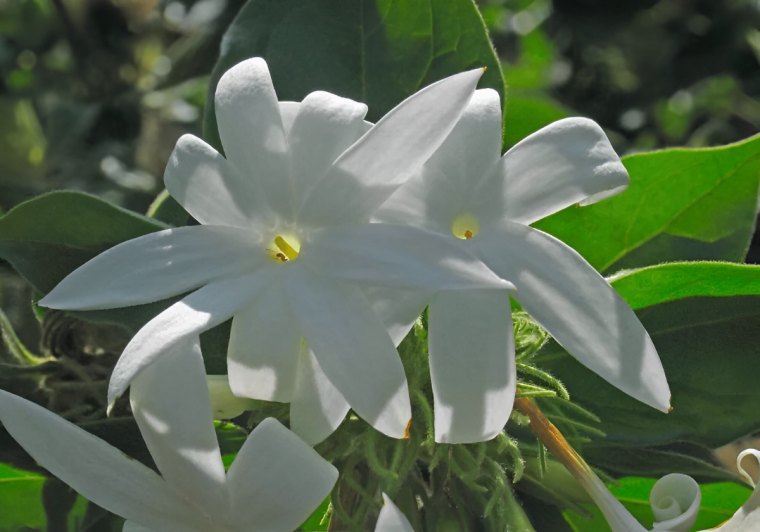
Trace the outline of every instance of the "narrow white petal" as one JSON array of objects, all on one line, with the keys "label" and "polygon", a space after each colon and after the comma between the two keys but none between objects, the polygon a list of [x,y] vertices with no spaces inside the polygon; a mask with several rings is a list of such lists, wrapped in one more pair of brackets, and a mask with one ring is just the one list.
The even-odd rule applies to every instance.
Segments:
[{"label": "narrow white petal", "polygon": [[0,421],[13,438],[41,465],[86,498],[114,513],[144,526],[165,530],[186,530],[196,514],[190,505],[180,498],[156,473],[139,462],[129,458],[119,450],[49,411],[24,399],[4,391],[0,390]]},{"label": "narrow white petal", "polygon": [[515,284],[520,303],[561,345],[581,363],[627,394],[661,411],[668,412],[670,392],[659,356],[647,332],[631,309],[605,280],[576,252],[557,239],[529,227],[505,221],[496,229],[483,230],[472,242],[476,244],[479,255],[497,273]]},{"label": "narrow white petal", "polygon": [[508,420],[512,409],[516,387],[515,350],[510,317],[510,302],[508,293],[490,290],[441,291],[431,299],[429,311],[429,359],[434,400],[435,434],[436,441],[446,443],[472,443],[490,440],[500,432]]},{"label": "narrow white petal", "polygon": [[330,492],[338,477],[338,471],[322,458],[309,446],[271,417],[258,425],[245,442],[228,472],[228,482],[232,506],[231,516],[242,530],[249,530],[252,526],[257,530],[293,530],[309,516]]},{"label": "narrow white petal", "polygon": [[312,269],[330,277],[358,282],[395,288],[412,288],[420,290],[431,290],[477,288],[510,289],[512,285],[495,274],[470,252],[466,242],[449,235],[443,235],[411,227],[379,223],[331,228],[321,231],[302,251],[301,258]]},{"label": "narrow white petal", "polygon": [[341,393],[356,413],[386,435],[400,439],[412,415],[404,369],[391,339],[359,288],[311,274],[305,269],[290,277],[287,287],[293,310],[302,332],[326,376]]},{"label": "narrow white petal", "polygon": [[576,477],[600,510],[608,524],[612,532],[646,532],[646,529],[640,524],[614,495],[609,490],[593,471],[588,469],[585,477]]},{"label": "narrow white petal", "polygon": [[657,481],[650,492],[649,501],[655,520],[652,531],[671,532],[690,532],[698,516],[701,500],[701,494],[699,486],[695,480],[688,475],[673,473],[664,476]]},{"label": "narrow white petal", "polygon": [[165,170],[164,181],[169,192],[200,224],[235,226],[245,228],[249,227],[254,219],[263,217],[268,212],[268,208],[261,194],[257,194],[256,183],[229,163],[223,156],[202,140],[192,135],[186,134],[178,140]]},{"label": "narrow white petal", "polygon": [[382,494],[384,503],[377,520],[375,528],[375,532],[414,532],[413,528],[405,516],[385,493]]},{"label": "narrow white petal", "polygon": [[257,295],[257,293],[271,282],[275,273],[274,265],[253,274],[213,282],[194,292],[165,310],[140,329],[125,348],[113,371],[109,385],[108,400],[110,406],[127,388],[134,377],[157,358],[185,338],[195,336],[225,321]]},{"label": "narrow white petal", "polygon": [[368,219],[376,209],[434,153],[452,129],[464,110],[484,69],[476,69],[446,78],[422,89],[399,104],[338,158],[325,178],[307,199],[302,212],[302,219],[308,222],[317,222],[321,225]]},{"label": "narrow white petal", "polygon": [[323,372],[312,352],[306,348],[301,353],[294,397],[290,405],[290,429],[311,445],[316,445],[333,433],[345,418],[350,408],[348,403]]},{"label": "narrow white petal", "polygon": [[627,186],[629,179],[627,172],[602,129],[592,120],[581,118],[569,118],[555,122],[524,139],[508,151],[503,157],[501,170],[492,176],[498,183],[491,182],[484,185],[482,194],[493,194],[503,189],[505,218],[527,224],[531,223],[576,203],[592,203],[621,191]]},{"label": "narrow white petal", "polygon": [[760,484],[755,482],[742,465],[743,459],[747,456],[753,456],[760,466],[760,451],[753,449],[746,449],[737,456],[737,468],[742,476],[755,488],[747,502],[740,507],[731,518],[720,526],[711,530],[723,532],[744,532],[760,530]]},{"label": "narrow white petal", "polygon": [[163,478],[168,483],[208,515],[224,514],[225,490],[225,472],[215,432],[199,338],[195,336],[183,340],[168,349],[164,355],[142,371],[133,381],[130,392],[130,404],[144,440]]},{"label": "narrow white petal", "polygon": [[232,326],[227,357],[228,371],[230,386],[234,394],[238,396],[262,400],[287,402],[292,399],[296,376],[301,335],[284,295],[280,283],[276,282],[235,315]]},{"label": "narrow white petal", "polygon": [[338,156],[367,131],[366,124],[363,119],[367,111],[367,105],[321,91],[309,93],[301,103],[289,134],[289,139],[292,167],[294,202],[300,207],[301,202],[312,188],[316,186]]},{"label": "narrow white petal", "polygon": [[247,410],[253,410],[256,403],[252,400],[235,396],[232,392],[227,375],[207,375],[206,379],[213,413],[214,419],[231,419],[237,417]]},{"label": "narrow white petal", "polygon": [[253,270],[269,261],[263,247],[256,242],[256,235],[235,228],[216,226],[192,226],[165,230],[147,235],[119,244],[94,258],[67,276],[46,296],[40,301],[40,305],[52,308],[75,310],[87,310],[123,307],[156,301],[194,289],[212,280]]},{"label": "narrow white petal", "polygon": [[280,114],[280,109],[266,62],[260,58],[252,58],[239,63],[226,72],[219,81],[215,95],[215,107],[220,136],[227,159],[245,176],[264,189],[269,202],[275,212],[285,215],[292,211],[289,194],[289,162],[286,139]]},{"label": "narrow white petal", "polygon": [[410,224],[445,233],[450,232],[452,220],[464,211],[477,212],[482,208],[477,193],[478,183],[489,175],[491,169],[499,160],[501,153],[502,126],[500,101],[498,93],[490,88],[475,91],[461,118],[445,141],[419,171],[393,193],[374,215],[375,219],[391,223]]}]

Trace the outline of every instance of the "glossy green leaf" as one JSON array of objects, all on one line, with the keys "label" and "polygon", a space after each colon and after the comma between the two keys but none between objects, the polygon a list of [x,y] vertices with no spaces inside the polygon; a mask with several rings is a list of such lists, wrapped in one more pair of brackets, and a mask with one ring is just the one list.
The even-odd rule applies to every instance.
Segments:
[{"label": "glossy green leaf", "polygon": [[46,521],[45,511],[42,505],[41,494],[46,477],[38,473],[34,473],[17,469],[4,464],[0,464],[0,517],[0,531],[15,531],[23,527],[38,528],[44,528]]},{"label": "glossy green leaf", "polygon": [[631,176],[630,186],[624,193],[596,204],[582,208],[571,207],[537,223],[537,227],[556,236],[581,253],[594,267],[603,272],[680,260],[713,260],[742,261],[746,254],[755,223],[760,172],[760,135],[731,145],[706,149],[672,149],[626,156],[623,160]]},{"label": "glossy green leaf", "polygon": [[[260,56],[267,60],[279,99],[298,101],[313,90],[324,90],[369,104],[368,120],[376,120],[402,100],[424,86],[449,75],[469,69],[486,66],[488,70],[481,81],[481,87],[493,87],[504,97],[504,87],[500,65],[490,42],[483,22],[473,0],[421,0],[413,2],[395,2],[389,0],[249,0],[228,29],[222,41],[221,54],[212,74],[209,98],[213,97],[215,86],[222,74],[233,65],[249,57]],[[204,130],[207,140],[216,146],[220,145],[211,98],[206,108]]]},{"label": "glossy green leaf", "polygon": [[165,228],[162,223],[121,208],[88,194],[68,191],[60,191],[42,195],[17,206],[0,218],[0,258],[7,260],[17,271],[39,291],[44,293],[50,290],[68,273],[97,254],[123,241]]},{"label": "glossy green leaf", "polygon": [[[757,384],[760,373],[760,359],[757,355],[757,347],[760,343],[760,288],[757,283],[760,267],[697,263],[659,266],[628,273],[612,282],[625,299],[633,304],[639,317],[655,343],[671,387],[673,412],[666,415],[645,406],[614,388],[578,363],[553,342],[542,352],[543,366],[565,382],[573,400],[600,416],[607,442],[637,446],[662,445],[677,441],[688,441],[712,447],[717,447],[760,428],[756,407],[760,402],[760,388]],[[670,292],[653,290],[652,286],[669,278],[678,280]],[[712,275],[704,276],[711,269]]]},{"label": "glossy green leaf", "polygon": [[[701,484],[702,502],[694,530],[702,530],[714,527],[729,519],[741,505],[745,503],[752,491],[746,487],[732,483]],[[609,487],[612,492],[641,524],[648,528],[653,524],[653,516],[648,502],[649,492],[657,479],[647,478],[628,477],[620,480],[618,485]],[[600,531],[609,529],[608,525],[597,508],[589,505],[587,509],[591,514],[592,518],[584,517],[572,512],[565,512],[565,517],[576,532]]]}]

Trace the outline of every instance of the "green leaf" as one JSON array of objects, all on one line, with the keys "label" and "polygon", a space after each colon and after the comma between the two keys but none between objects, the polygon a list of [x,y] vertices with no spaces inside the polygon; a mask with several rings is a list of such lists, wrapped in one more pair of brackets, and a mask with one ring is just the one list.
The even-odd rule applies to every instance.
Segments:
[{"label": "green leaf", "polygon": [[524,138],[555,121],[565,118],[572,114],[569,110],[544,96],[519,95],[511,91],[506,101],[505,126],[505,137],[504,141],[506,146],[512,146]]},{"label": "green leaf", "polygon": [[217,81],[227,69],[247,58],[259,56],[267,60],[279,100],[300,101],[313,90],[324,90],[369,104],[368,120],[376,120],[398,103],[422,87],[449,75],[477,67],[488,67],[480,86],[495,88],[504,99],[504,86],[499,62],[491,44],[481,17],[472,0],[421,0],[413,2],[396,2],[384,0],[249,0],[228,29],[223,39],[219,59],[213,70],[204,123],[204,133],[209,142],[219,148],[220,143],[214,115],[213,96]]},{"label": "green leaf", "polygon": [[68,191],[60,191],[42,195],[17,206],[0,218],[0,258],[7,260],[31,284],[40,292],[45,293],[51,289],[66,275],[97,254],[121,242],[152,232],[166,228],[164,224],[121,208],[88,194]]},{"label": "green leaf", "polygon": [[696,296],[724,297],[729,296],[760,295],[760,267],[753,265],[717,262],[681,262],[658,265],[635,270],[623,271],[609,279],[615,288],[633,309],[645,308],[658,304]]},{"label": "green leaf", "polygon": [[760,170],[760,134],[744,141],[721,147],[705,149],[672,149],[632,155],[622,158],[632,178],[629,188],[621,194],[594,205],[582,208],[568,208],[537,223],[536,227],[553,234],[578,251],[599,271],[606,272],[679,260],[724,260],[741,262],[746,255],[755,224]]},{"label": "green leaf", "polygon": [[[740,506],[745,503],[752,491],[743,486],[732,483],[701,484],[702,501],[694,530],[700,530],[713,528],[731,517]],[[651,478],[628,477],[620,480],[616,486],[610,486],[610,490],[642,525],[649,528],[654,520],[648,500],[649,493],[656,480]],[[596,507],[589,505],[587,510],[593,515],[590,519],[571,512],[565,512],[565,517],[576,532],[583,532],[609,529],[601,513]]]},{"label": "green leaf", "polygon": [[[757,279],[760,275],[760,266],[743,266],[698,263],[660,266],[627,273],[611,283],[637,310],[637,314],[650,334],[661,358],[671,388],[673,412],[666,415],[652,409],[627,396],[582,366],[552,341],[541,354],[542,366],[565,383],[573,400],[597,414],[602,420],[600,428],[606,435],[606,442],[637,446],[662,445],[677,441],[688,441],[711,447],[717,447],[760,428],[756,410],[760,400],[760,360],[757,356],[757,346],[760,342],[760,290]],[[651,288],[650,283],[662,283],[669,279],[677,281],[672,289],[661,293]]]},{"label": "green leaf", "polygon": [[25,527],[41,529],[46,526],[46,515],[42,504],[41,493],[46,477],[40,474],[16,469],[4,464],[0,464],[0,507],[2,518],[0,522],[0,531],[14,531]]}]

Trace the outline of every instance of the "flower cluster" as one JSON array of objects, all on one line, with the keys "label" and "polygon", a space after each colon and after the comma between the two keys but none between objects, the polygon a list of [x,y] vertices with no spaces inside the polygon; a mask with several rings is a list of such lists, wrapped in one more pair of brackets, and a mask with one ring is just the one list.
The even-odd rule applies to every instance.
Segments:
[{"label": "flower cluster", "polygon": [[[130,529],[199,530],[294,529],[326,497],[337,477],[336,470],[309,448],[331,434],[351,409],[380,432],[402,439],[412,418],[407,380],[396,348],[425,307],[429,307],[429,360],[434,399],[436,441],[450,443],[485,442],[501,432],[510,415],[516,391],[515,351],[510,317],[512,297],[583,364],[631,396],[662,411],[669,410],[669,389],[653,343],[632,311],[598,273],[573,249],[528,224],[573,204],[594,202],[625,188],[629,176],[599,126],[586,119],[564,119],[532,135],[501,155],[501,102],[493,90],[475,90],[483,69],[457,74],[420,90],[374,124],[365,120],[366,105],[325,92],[312,92],[300,102],[278,102],[265,61],[254,57],[235,66],[221,78],[214,98],[224,155],[193,135],[180,138],[166,168],[165,187],[199,224],[156,232],[115,246],[73,272],[39,302],[49,308],[76,310],[118,308],[182,296],[134,335],[114,369],[107,394],[110,405],[129,388],[133,412],[161,477],[72,425],[15,396],[0,391],[0,421],[39,462],[91,500],[128,519]],[[231,318],[232,324],[227,356],[229,386],[236,397],[289,403],[291,432],[272,419],[254,428],[228,472],[221,462],[198,335]],[[377,527],[409,527],[388,497]],[[44,433],[57,434],[53,446]]]}]

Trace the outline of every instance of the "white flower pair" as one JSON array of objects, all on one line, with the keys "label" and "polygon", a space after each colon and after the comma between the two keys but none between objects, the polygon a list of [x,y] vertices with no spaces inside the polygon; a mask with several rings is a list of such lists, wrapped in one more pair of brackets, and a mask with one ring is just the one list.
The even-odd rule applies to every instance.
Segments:
[{"label": "white flower pair", "polygon": [[[219,469],[212,440],[186,441],[184,430],[167,430],[171,411],[156,417],[164,429],[150,428],[152,407],[139,407],[146,395],[189,410],[194,397],[207,392],[204,384],[147,392],[152,373],[180,371],[185,358],[198,359],[196,336],[233,316],[228,355],[229,385],[238,396],[291,403],[291,429],[312,445],[335,431],[350,407],[382,433],[401,438],[412,415],[406,381],[396,347],[425,306],[430,305],[430,362],[435,402],[435,439],[449,443],[482,441],[494,437],[509,419],[516,383],[509,297],[513,295],[574,356],[620,389],[663,411],[669,408],[669,391],[657,353],[637,318],[605,281],[571,248],[526,224],[578,202],[590,202],[626,186],[628,175],[598,125],[584,119],[568,119],[543,129],[501,156],[501,116],[498,96],[491,90],[474,91],[482,70],[461,73],[434,84],[405,100],[375,125],[365,122],[366,105],[322,92],[311,93],[301,102],[278,102],[264,60],[250,59],[230,69],[219,82],[215,104],[225,157],[196,137],[181,137],[166,169],[165,182],[169,191],[201,225],[160,231],[117,245],[73,272],[39,303],[47,307],[84,310],[136,305],[190,292],[139,330],[118,361],[109,386],[109,404],[133,384],[132,398],[138,420],[167,484],[182,477],[187,500],[198,502],[201,493],[236,515],[233,490],[257,497]],[[257,441],[257,431],[285,434],[272,420],[256,430],[248,441]],[[252,451],[239,456],[240,468],[255,467]],[[13,398],[4,393],[0,408],[5,423]],[[57,461],[43,449],[36,456],[44,466]],[[178,453],[176,464],[156,448]],[[207,481],[220,489],[193,491]],[[273,449],[262,460],[282,460]],[[24,432],[24,419],[15,419],[18,434]],[[67,469],[59,474],[77,488]]]}]

